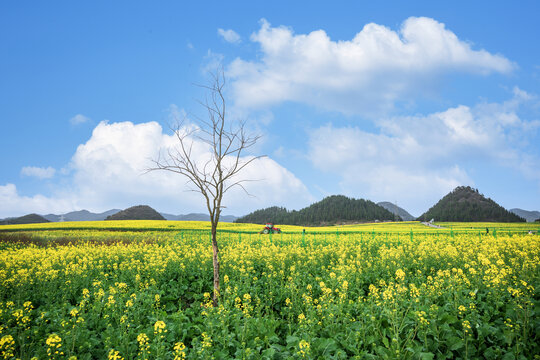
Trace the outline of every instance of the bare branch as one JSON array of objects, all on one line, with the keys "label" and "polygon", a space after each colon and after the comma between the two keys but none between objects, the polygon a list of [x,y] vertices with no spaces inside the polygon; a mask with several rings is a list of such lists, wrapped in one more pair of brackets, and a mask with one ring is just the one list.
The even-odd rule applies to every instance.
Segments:
[{"label": "bare branch", "polygon": [[[219,295],[219,268],[218,247],[216,235],[217,227],[223,207],[222,202],[224,194],[234,187],[240,187],[247,195],[251,196],[243,184],[254,180],[237,178],[246,167],[264,156],[243,157],[246,150],[255,145],[261,136],[251,136],[247,134],[244,121],[228,121],[225,94],[226,81],[222,67],[215,72],[210,74],[212,81],[206,85],[195,85],[206,90],[208,94],[203,101],[197,100],[198,104],[206,111],[206,118],[193,117],[197,121],[197,126],[187,124],[186,119],[177,119],[176,124],[170,128],[176,139],[176,146],[167,150],[164,156],[160,150],[155,159],[150,160],[153,166],[146,169],[146,173],[157,170],[170,172],[182,175],[187,179],[188,184],[194,186],[190,191],[199,192],[203,197],[211,219],[214,273],[214,306]],[[209,147],[209,158],[202,161],[196,157],[194,148],[196,140]]]}]

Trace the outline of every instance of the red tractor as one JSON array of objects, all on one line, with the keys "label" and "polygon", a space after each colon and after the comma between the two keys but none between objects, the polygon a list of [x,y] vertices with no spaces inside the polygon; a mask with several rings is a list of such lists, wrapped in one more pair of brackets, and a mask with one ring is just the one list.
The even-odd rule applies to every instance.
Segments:
[{"label": "red tractor", "polygon": [[281,229],[273,226],[273,223],[267,223],[265,227],[258,233],[263,234],[270,234],[281,233]]}]

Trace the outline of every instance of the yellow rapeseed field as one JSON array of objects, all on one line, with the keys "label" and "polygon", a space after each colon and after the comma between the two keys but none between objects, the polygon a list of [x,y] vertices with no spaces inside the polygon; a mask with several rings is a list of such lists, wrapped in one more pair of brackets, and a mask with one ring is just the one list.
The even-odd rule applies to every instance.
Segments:
[{"label": "yellow rapeseed field", "polygon": [[516,358],[533,359],[540,355],[539,335],[540,235],[523,232],[517,234],[448,231],[414,232],[425,227],[417,223],[383,224],[385,231],[373,229],[379,224],[307,229],[283,226],[283,234],[258,235],[261,225],[221,223],[219,236],[221,267],[220,306],[212,308],[212,253],[207,222],[89,222],[27,225],[0,228],[18,231],[0,233],[0,358],[41,359],[295,359],[357,358],[362,359]]}]

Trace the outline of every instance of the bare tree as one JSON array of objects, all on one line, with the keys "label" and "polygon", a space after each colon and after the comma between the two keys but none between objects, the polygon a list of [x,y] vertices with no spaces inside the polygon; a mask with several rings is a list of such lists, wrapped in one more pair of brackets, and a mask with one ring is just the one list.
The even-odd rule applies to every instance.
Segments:
[{"label": "bare tree", "polygon": [[[207,112],[207,119],[197,118],[197,124],[193,125],[186,124],[184,119],[178,119],[173,129],[177,142],[176,147],[168,149],[166,155],[159,154],[157,159],[152,159],[153,165],[148,171],[165,170],[185,176],[193,187],[192,191],[199,192],[204,198],[210,217],[213,254],[214,287],[213,298],[213,303],[216,307],[218,303],[220,285],[219,270],[219,249],[216,235],[221,212],[224,207],[222,202],[224,194],[229,190],[235,187],[239,187],[248,193],[243,184],[249,179],[240,179],[237,175],[251,163],[262,156],[245,157],[245,151],[256,143],[260,137],[247,134],[244,121],[229,121],[226,116],[226,103],[224,95],[225,81],[224,70],[220,69],[212,74],[212,81],[207,85],[199,85],[208,91],[205,101],[198,101]],[[210,153],[209,157],[201,161],[193,151],[195,141],[201,141],[209,147]]]}]

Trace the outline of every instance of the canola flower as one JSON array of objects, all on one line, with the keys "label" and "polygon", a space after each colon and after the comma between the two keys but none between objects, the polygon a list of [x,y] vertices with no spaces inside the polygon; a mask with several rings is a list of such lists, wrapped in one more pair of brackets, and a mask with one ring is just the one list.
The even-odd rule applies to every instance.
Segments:
[{"label": "canola flower", "polygon": [[175,343],[173,350],[174,350],[174,360],[182,360],[186,358],[185,348],[186,350],[186,348],[183,342],[180,341],[180,342]]},{"label": "canola flower", "polygon": [[310,344],[305,340],[301,340],[298,345],[299,349],[298,354],[301,358],[305,358],[306,357],[308,353],[310,348]]},{"label": "canola flower", "polygon": [[149,338],[146,334],[147,333],[140,333],[137,337],[137,341],[139,349],[138,354],[139,358],[147,358],[147,353],[148,353],[150,349]]},{"label": "canola flower", "polygon": [[62,340],[60,336],[59,336],[55,333],[53,333],[47,338],[46,343],[48,347],[47,350],[47,355],[50,357],[54,357],[58,355],[62,355],[65,354],[61,350],[62,344]]},{"label": "canola flower", "polygon": [[204,332],[201,334],[202,338],[202,347],[204,348],[208,348],[212,346],[212,340],[210,336],[205,332]]},{"label": "canola flower", "polygon": [[157,334],[161,334],[168,331],[166,329],[166,325],[163,321],[159,320],[155,322],[154,327],[154,334],[159,335]]},{"label": "canola flower", "polygon": [[14,356],[15,346],[15,342],[12,335],[5,335],[0,338],[0,356],[4,359],[9,359],[13,357]]},{"label": "canola flower", "polygon": [[464,333],[468,335],[470,334],[472,328],[470,322],[468,320],[464,320],[462,323]]},{"label": "canola flower", "polygon": [[108,360],[124,360],[124,358],[120,355],[119,351],[115,350],[116,349],[111,349],[108,354]]}]

